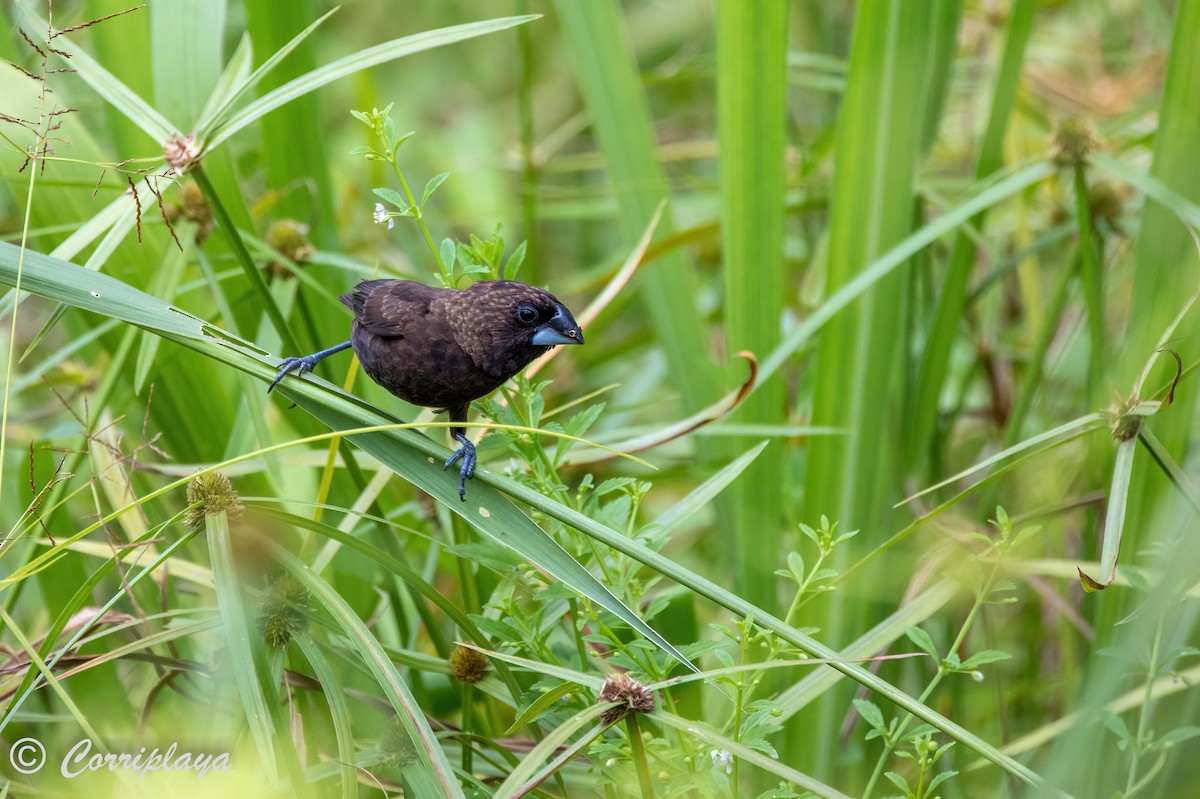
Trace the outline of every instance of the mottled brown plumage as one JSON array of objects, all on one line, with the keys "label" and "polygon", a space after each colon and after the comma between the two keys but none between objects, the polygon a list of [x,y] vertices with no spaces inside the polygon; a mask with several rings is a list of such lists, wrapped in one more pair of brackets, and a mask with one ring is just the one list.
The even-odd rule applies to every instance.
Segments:
[{"label": "mottled brown plumage", "polygon": [[[412,404],[436,408],[448,413],[452,422],[466,422],[470,401],[488,395],[555,344],[583,344],[583,336],[570,311],[546,290],[515,281],[480,281],[464,290],[437,288],[406,280],[368,280],[339,299],[354,312],[350,341],[310,356],[284,359],[271,389],[289,372],[308,372],[324,357],[352,346],[366,373],[391,393]],[[459,493],[465,500],[465,481],[474,475],[475,452],[462,427],[451,427],[451,434],[463,446],[446,462],[446,469],[462,456]]]}]

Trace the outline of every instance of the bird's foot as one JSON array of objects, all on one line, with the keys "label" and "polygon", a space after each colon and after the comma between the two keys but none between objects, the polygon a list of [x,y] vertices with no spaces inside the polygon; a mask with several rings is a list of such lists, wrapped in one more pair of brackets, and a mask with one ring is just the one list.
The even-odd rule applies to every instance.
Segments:
[{"label": "bird's foot", "polygon": [[464,434],[458,433],[453,436],[461,445],[445,463],[444,470],[448,469],[461,458],[463,463],[460,469],[459,495],[461,500],[465,502],[466,486],[466,481],[473,478],[477,459],[475,446]]},{"label": "bird's foot", "polygon": [[280,363],[277,374],[267,390],[269,394],[287,374],[294,372],[298,376],[314,370],[316,363],[321,359],[316,354],[308,356],[284,358]]},{"label": "bird's foot", "polygon": [[268,394],[288,373],[295,372],[298,376],[313,371],[317,363],[329,356],[350,348],[352,344],[350,340],[324,350],[302,357],[290,357],[282,360],[279,365],[277,374],[268,389]]}]

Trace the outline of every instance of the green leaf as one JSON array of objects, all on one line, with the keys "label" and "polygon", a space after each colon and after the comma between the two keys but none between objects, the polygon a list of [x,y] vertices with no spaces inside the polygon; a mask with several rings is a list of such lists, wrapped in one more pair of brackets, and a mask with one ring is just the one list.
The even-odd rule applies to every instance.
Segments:
[{"label": "green leaf", "polygon": [[884,775],[888,780],[901,789],[906,797],[910,797],[913,795],[905,778],[899,774],[900,773],[888,771]]},{"label": "green leaf", "polygon": [[285,58],[290,54],[323,23],[340,8],[335,7],[316,20],[274,53],[247,77],[234,81],[225,76],[232,74],[232,68],[228,68],[210,102],[210,106],[201,114],[196,126],[197,131],[201,140],[206,140],[212,130],[218,129],[229,115],[236,104],[251,91]]},{"label": "green leaf", "polygon": [[973,654],[965,661],[961,663],[961,668],[965,670],[973,670],[985,665],[1010,659],[1012,654],[997,650],[983,650]]},{"label": "green leaf", "polygon": [[373,188],[373,194],[403,212],[407,212],[410,207],[406,199],[398,192],[393,189],[385,187]]},{"label": "green leaf", "polygon": [[527,241],[522,241],[517,246],[505,262],[499,274],[500,279],[515,280],[521,268],[524,263],[527,251]]},{"label": "green leaf", "polygon": [[935,796],[934,792],[937,787],[947,780],[958,775],[958,771],[944,771],[936,775],[930,782],[925,791],[925,795],[930,797]]},{"label": "green leaf", "polygon": [[507,736],[513,735],[522,728],[534,722],[553,706],[560,703],[563,698],[571,695],[579,690],[578,684],[571,682],[564,682],[554,688],[546,691],[517,715],[512,724],[502,735]]},{"label": "green leaf", "polygon": [[932,639],[927,632],[917,626],[911,626],[904,631],[907,638],[916,646],[936,659],[939,659],[939,655]]},{"label": "green leaf", "polygon": [[868,725],[882,733],[886,733],[886,724],[882,712],[878,706],[869,700],[859,699],[854,699],[853,703],[859,714]]},{"label": "green leaf", "polygon": [[1171,730],[1165,734],[1157,741],[1157,745],[1164,748],[1171,747],[1190,739],[1200,737],[1200,726],[1183,726]]},{"label": "green leaf", "polygon": [[430,179],[427,183],[424,189],[421,204],[423,208],[429,199],[445,180],[452,174],[448,172],[443,172]]}]

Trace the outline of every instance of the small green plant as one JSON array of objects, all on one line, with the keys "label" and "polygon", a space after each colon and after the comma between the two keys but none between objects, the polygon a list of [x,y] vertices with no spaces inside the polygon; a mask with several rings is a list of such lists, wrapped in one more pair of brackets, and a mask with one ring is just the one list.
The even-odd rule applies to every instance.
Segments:
[{"label": "small green plant", "polygon": [[[1017,601],[1011,594],[1017,586],[999,575],[1004,560],[1016,546],[1038,531],[1038,526],[1026,525],[1018,532],[1005,510],[998,506],[993,526],[997,529],[994,537],[975,532],[968,533],[965,538],[980,545],[980,549],[967,559],[958,578],[973,594],[973,603],[956,636],[943,656],[928,632],[916,625],[905,630],[907,638],[922,651],[930,655],[938,665],[936,672],[920,695],[920,701],[926,702],[945,677],[954,674],[965,675],[978,682],[986,678],[980,668],[1011,658],[1007,652],[988,649],[977,651],[965,659],[958,654],[972,630],[979,611],[987,605],[1010,604]],[[869,728],[865,739],[882,739],[884,746],[863,796],[870,797],[892,753],[914,760],[921,770],[917,785],[925,793],[913,793],[899,773],[894,779],[888,771],[888,779],[904,788],[907,796],[926,797],[932,789],[925,781],[926,773],[945,751],[927,739],[935,730],[924,723],[910,730],[911,716],[905,714],[886,721],[880,708],[868,699],[855,699],[854,706]],[[939,774],[931,781],[934,787],[950,777]],[[912,750],[904,754],[896,750],[903,744],[913,744]]]}]

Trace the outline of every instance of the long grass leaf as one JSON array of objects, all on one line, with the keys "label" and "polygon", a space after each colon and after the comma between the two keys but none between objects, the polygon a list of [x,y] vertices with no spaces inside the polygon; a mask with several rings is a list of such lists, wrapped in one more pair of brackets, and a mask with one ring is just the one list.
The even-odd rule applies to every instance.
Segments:
[{"label": "long grass leaf", "polygon": [[205,143],[207,149],[215,148],[233,135],[271,111],[340,78],[398,58],[524,24],[538,18],[535,14],[517,17],[507,17],[455,26],[416,34],[371,47],[330,63],[282,86],[228,116],[225,122],[214,127]]},{"label": "long grass leaf", "polygon": [[[770,352],[779,342],[785,284],[784,239],[788,0],[720,0],[716,3],[718,131],[722,209],[722,240],[727,351]],[[757,605],[770,608],[778,602],[772,571],[781,556],[785,493],[779,490],[779,480],[788,482],[784,447],[777,442],[761,453],[746,479],[734,484],[722,498],[729,508],[729,529],[722,542],[733,559],[732,566],[738,592]],[[772,381],[753,393],[732,418],[749,424],[781,424],[787,421],[784,382]],[[741,450],[754,444],[753,439],[743,438],[730,443]]]}]

